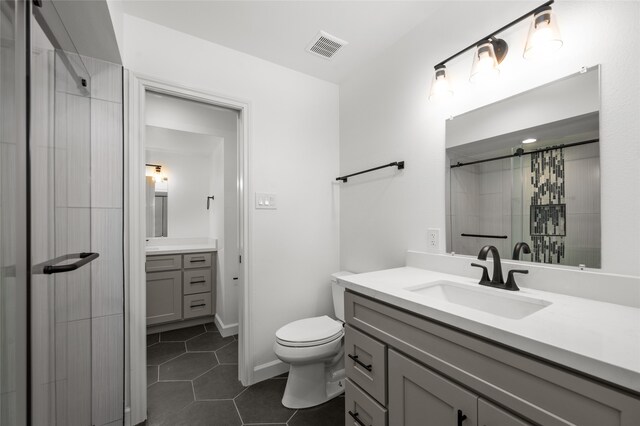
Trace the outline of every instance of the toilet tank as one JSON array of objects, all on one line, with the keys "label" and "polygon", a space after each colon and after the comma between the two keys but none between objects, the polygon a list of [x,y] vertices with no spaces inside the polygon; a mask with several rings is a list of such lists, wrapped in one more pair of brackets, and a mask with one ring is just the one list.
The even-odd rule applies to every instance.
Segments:
[{"label": "toilet tank", "polygon": [[339,285],[338,286],[337,278],[343,276],[352,275],[353,273],[346,271],[342,271],[331,274],[331,282],[333,301],[335,316],[337,319],[344,322],[345,321],[344,314],[344,292],[345,288]]}]

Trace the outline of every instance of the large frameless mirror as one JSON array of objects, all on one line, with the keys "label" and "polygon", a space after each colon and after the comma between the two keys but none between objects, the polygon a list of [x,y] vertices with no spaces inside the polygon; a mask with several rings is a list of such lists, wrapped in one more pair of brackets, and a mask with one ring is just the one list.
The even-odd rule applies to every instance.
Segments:
[{"label": "large frameless mirror", "polygon": [[503,257],[532,262],[601,268],[599,125],[599,65],[570,76],[447,120],[446,134],[448,181],[447,195],[448,213],[447,251],[476,256],[482,246],[489,244],[498,248]]}]

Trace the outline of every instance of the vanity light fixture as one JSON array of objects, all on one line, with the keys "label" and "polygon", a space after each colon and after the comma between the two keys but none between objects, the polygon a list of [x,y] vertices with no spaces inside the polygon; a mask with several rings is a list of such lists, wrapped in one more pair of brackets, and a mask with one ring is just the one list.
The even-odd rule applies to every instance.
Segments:
[{"label": "vanity light fixture", "polygon": [[431,87],[429,99],[439,98],[441,94],[452,95],[453,91],[447,77],[445,64],[455,58],[471,49],[475,50],[470,79],[472,83],[490,80],[500,75],[498,66],[506,56],[508,49],[507,43],[503,40],[496,37],[496,35],[528,18],[533,17],[527,41],[525,46],[524,57],[529,58],[539,57],[545,54],[558,49],[563,45],[555,16],[550,6],[555,0],[550,0],[500,28],[489,35],[470,45],[435,65],[435,73]]},{"label": "vanity light fixture", "polygon": [[534,18],[531,24],[523,56],[526,59],[531,59],[549,56],[561,48],[563,43],[554,13],[550,6],[538,8],[534,16]]},{"label": "vanity light fixture", "polygon": [[470,82],[474,83],[481,82],[485,82],[497,78],[500,72],[497,65],[502,62],[508,50],[508,45],[503,39],[492,38],[480,42],[477,46],[474,56],[470,78]]},{"label": "vanity light fixture", "polygon": [[447,78],[447,73],[446,68],[444,64],[441,64],[436,67],[434,77],[431,86],[430,92],[429,99],[437,99],[449,97],[453,95],[453,93],[450,82]]},{"label": "vanity light fixture", "polygon": [[153,164],[146,164],[147,167],[153,167],[154,171],[152,175],[154,182],[166,181],[168,179],[165,177],[163,178],[161,171],[162,171],[162,167],[161,165]]},{"label": "vanity light fixture", "polygon": [[527,138],[522,141],[523,144],[527,144],[534,143],[538,140],[534,138]]}]

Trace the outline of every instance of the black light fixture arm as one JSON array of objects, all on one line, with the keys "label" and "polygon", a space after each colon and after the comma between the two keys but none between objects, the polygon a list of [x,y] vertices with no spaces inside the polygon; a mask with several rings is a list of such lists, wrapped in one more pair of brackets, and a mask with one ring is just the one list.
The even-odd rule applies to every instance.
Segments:
[{"label": "black light fixture arm", "polygon": [[535,14],[539,11],[550,6],[550,5],[554,3],[554,0],[550,0],[543,4],[530,11],[518,18],[512,21],[490,34],[465,48],[461,50],[435,65],[434,68],[437,69],[443,67],[446,63],[464,53],[472,49],[476,48],[478,44],[487,41],[491,41],[496,38],[494,36],[516,24],[522,21]]}]

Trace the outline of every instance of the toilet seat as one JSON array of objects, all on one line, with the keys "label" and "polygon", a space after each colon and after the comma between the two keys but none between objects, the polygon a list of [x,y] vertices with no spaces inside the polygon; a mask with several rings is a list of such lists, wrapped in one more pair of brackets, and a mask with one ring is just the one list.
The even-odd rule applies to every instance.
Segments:
[{"label": "toilet seat", "polygon": [[290,323],[280,328],[276,333],[276,342],[284,346],[295,347],[308,347],[321,345],[341,338],[344,334],[342,322],[332,319],[326,316],[307,318]]}]

